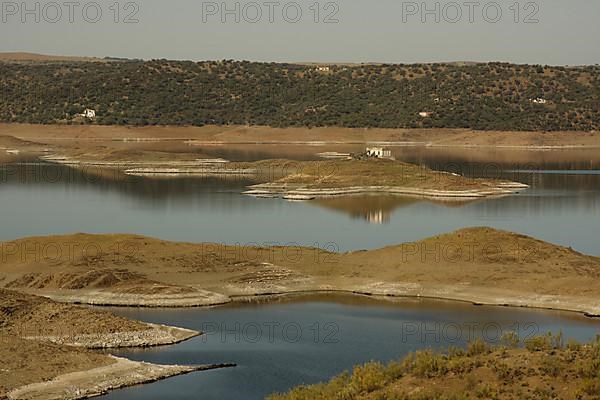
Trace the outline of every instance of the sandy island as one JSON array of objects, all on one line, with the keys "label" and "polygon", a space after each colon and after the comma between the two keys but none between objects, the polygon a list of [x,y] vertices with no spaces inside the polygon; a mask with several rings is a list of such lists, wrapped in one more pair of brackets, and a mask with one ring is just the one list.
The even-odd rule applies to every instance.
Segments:
[{"label": "sandy island", "polygon": [[244,194],[259,197],[279,197],[290,200],[312,200],[316,198],[373,194],[408,196],[451,201],[460,201],[514,194],[529,187],[526,184],[496,179],[469,178],[442,171],[435,171],[425,167],[394,160],[380,159],[333,159],[320,161],[266,160],[251,162],[228,162],[222,159],[195,159],[181,160],[181,154],[169,160],[169,153],[155,154],[158,152],[104,151],[46,155],[41,157],[44,161],[76,167],[119,167],[127,175],[175,177],[192,175],[203,176],[251,176],[261,183],[250,186]]}]

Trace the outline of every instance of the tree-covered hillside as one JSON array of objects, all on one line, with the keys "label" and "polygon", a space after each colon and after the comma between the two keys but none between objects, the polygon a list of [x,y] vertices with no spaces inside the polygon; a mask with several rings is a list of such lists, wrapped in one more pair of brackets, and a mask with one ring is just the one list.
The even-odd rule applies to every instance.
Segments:
[{"label": "tree-covered hillside", "polygon": [[[200,62],[153,60],[154,61],[90,62],[0,63],[0,121],[7,122],[51,123],[82,123],[83,118],[76,116],[86,108],[96,109],[97,117],[92,123],[138,125],[156,124],[165,125],[241,124],[279,126],[330,126],[403,128],[422,127],[467,128],[486,130],[597,130],[600,126],[600,67],[594,66],[572,68],[518,65],[499,63],[461,65],[447,64],[331,66],[329,70],[317,70],[317,66],[226,61]],[[427,117],[419,116],[422,112],[430,113]]]}]

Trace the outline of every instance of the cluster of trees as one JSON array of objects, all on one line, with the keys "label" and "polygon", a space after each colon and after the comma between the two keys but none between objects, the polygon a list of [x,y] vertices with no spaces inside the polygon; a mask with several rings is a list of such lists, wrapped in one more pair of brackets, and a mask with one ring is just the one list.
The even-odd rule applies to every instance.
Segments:
[{"label": "cluster of trees", "polygon": [[[335,65],[328,71],[318,71],[315,66],[225,60],[204,62],[156,60],[149,61],[133,60],[129,61],[20,63],[0,63],[0,121],[7,122],[49,123],[70,123],[81,122],[75,116],[86,108],[96,109],[97,117],[92,123],[118,125],[168,125],[245,124],[276,126],[325,126],[403,128],[431,127],[442,128],[468,128],[486,130],[598,130],[600,122],[600,66],[589,66],[572,68],[498,63],[477,64]],[[421,117],[419,112],[431,112],[429,117]],[[532,102],[539,98],[546,102]]]}]

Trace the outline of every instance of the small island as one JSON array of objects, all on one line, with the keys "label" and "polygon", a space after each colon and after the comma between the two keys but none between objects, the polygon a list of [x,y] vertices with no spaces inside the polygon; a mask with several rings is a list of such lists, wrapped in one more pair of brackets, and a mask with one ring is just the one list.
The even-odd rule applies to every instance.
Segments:
[{"label": "small island", "polygon": [[[432,170],[426,167],[389,159],[369,158],[355,158],[344,160],[306,161],[270,160],[254,163],[258,171],[273,171],[273,181],[254,185],[244,194],[260,197],[280,197],[291,200],[308,200],[325,197],[372,194],[388,194],[450,200],[465,200],[514,194],[529,187],[525,184],[495,179],[469,178],[452,173]],[[279,178],[277,172],[281,173]]]},{"label": "small island", "polygon": [[448,201],[462,201],[515,194],[528,188],[527,184],[491,178],[472,178],[445,171],[438,171],[422,166],[399,161],[389,158],[382,158],[357,154],[341,159],[330,159],[315,161],[302,161],[282,159],[272,159],[249,162],[232,162],[218,158],[211,158],[199,153],[179,153],[147,151],[92,149],[83,150],[63,149],[62,153],[41,155],[44,161],[66,165],[76,168],[88,167],[117,168],[127,175],[170,178],[181,176],[243,176],[255,181],[243,194],[263,198],[279,197],[289,200],[310,200],[326,197],[379,194],[426,198]]}]

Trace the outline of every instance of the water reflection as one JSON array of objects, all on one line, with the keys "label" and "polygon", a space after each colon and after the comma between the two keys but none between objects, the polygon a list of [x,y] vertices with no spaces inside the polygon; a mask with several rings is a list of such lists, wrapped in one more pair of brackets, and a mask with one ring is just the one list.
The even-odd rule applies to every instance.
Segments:
[{"label": "water reflection", "polygon": [[[593,173],[558,173],[562,171],[596,171],[600,169],[597,153],[582,151],[578,161],[575,152],[519,152],[515,157],[503,150],[486,162],[489,151],[415,148],[395,148],[396,157],[442,169],[478,176],[493,176],[530,183],[532,188],[516,196],[457,204],[391,196],[365,196],[325,199],[312,202],[292,203],[277,199],[255,199],[240,194],[254,181],[248,177],[155,179],[127,176],[120,171],[97,168],[76,169],[36,162],[0,166],[0,199],[6,211],[0,229],[0,241],[25,236],[79,232],[104,233],[122,232],[142,234],[172,240],[231,243],[296,243],[309,246],[319,243],[335,242],[342,251],[378,247],[416,240],[468,226],[489,226],[526,234],[590,254],[600,255],[600,243],[597,239],[600,213],[600,175]],[[348,147],[300,147],[292,149],[299,158],[307,158],[321,151],[349,151]],[[272,157],[277,155],[277,146],[260,146],[260,152],[251,156]],[[533,158],[527,163],[521,161],[524,153]]]},{"label": "water reflection", "polygon": [[397,196],[364,196],[343,197],[319,199],[310,202],[309,204],[322,207],[347,214],[353,218],[358,218],[376,224],[389,223],[392,213],[398,208],[408,206],[418,201],[417,199]]}]

